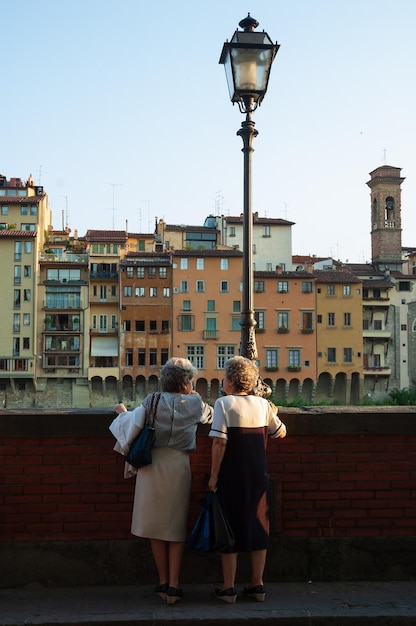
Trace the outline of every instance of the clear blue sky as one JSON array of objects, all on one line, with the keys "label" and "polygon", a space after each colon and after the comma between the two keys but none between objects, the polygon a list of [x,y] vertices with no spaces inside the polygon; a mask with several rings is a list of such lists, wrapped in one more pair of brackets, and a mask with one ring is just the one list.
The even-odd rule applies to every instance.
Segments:
[{"label": "clear blue sky", "polygon": [[356,263],[370,260],[370,225],[369,172],[384,163],[403,168],[402,203],[403,245],[416,246],[416,36],[416,2],[412,0],[253,0],[245,6],[238,0],[185,1],[101,0],[0,0],[2,89],[0,172],[8,177],[33,177],[44,186],[52,203],[54,228],[61,228],[63,222],[83,235],[88,228],[125,229],[127,221],[130,232],[152,232],[155,216],[171,223],[201,224],[209,213],[236,215],[242,211],[243,144],[236,134],[244,117],[230,104],[223,67],[217,64],[224,40],[230,39],[239,22],[249,12],[281,47],[273,65],[268,93],[254,117],[259,136],[255,139],[253,161],[253,209],[263,215],[293,220],[293,254],[329,255]]}]

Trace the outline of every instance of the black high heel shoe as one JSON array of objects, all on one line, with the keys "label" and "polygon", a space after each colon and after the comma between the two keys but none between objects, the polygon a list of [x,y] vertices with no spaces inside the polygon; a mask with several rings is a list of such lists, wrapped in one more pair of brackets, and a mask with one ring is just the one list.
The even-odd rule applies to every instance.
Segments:
[{"label": "black high heel shoe", "polygon": [[236,602],[237,596],[237,595],[235,587],[233,587],[223,590],[219,589],[215,589],[215,597],[227,603],[233,604]]},{"label": "black high heel shoe", "polygon": [[174,604],[183,598],[183,591],[174,587],[169,586],[167,592],[166,599],[167,603],[172,605]]},{"label": "black high heel shoe", "polygon": [[157,593],[162,600],[166,601],[167,594],[169,586],[168,583],[165,583],[158,586],[154,589],[155,593]]},{"label": "black high heel shoe", "polygon": [[249,588],[244,588],[243,591],[244,595],[252,598],[259,602],[263,602],[265,599],[265,589],[263,585],[260,585],[255,587]]}]

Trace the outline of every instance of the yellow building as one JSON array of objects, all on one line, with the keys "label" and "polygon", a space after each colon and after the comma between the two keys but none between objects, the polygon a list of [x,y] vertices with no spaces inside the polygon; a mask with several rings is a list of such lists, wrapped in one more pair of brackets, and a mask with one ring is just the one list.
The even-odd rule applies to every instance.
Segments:
[{"label": "yellow building", "polygon": [[37,350],[36,343],[39,308],[37,283],[38,279],[37,269],[40,249],[42,250],[45,234],[51,222],[51,213],[47,196],[42,187],[35,184],[31,175],[26,182],[17,177],[9,179],[0,174],[0,261],[4,288],[0,302],[0,318],[2,322],[0,330],[0,392],[3,396],[3,404],[7,406],[7,393],[16,391],[32,393],[36,392],[36,378],[40,360]]},{"label": "yellow building", "polygon": [[353,273],[345,269],[340,268],[335,270],[314,271],[317,281],[317,376],[316,399],[319,403],[319,398],[332,399],[348,404],[357,402],[362,398],[363,378],[363,343],[362,320],[362,281]]}]

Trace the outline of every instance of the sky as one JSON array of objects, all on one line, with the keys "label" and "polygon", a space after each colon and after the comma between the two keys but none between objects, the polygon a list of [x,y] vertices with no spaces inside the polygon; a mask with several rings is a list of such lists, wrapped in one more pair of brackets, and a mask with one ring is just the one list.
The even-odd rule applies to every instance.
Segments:
[{"label": "sky", "polygon": [[416,246],[416,36],[416,2],[409,0],[253,0],[245,5],[239,0],[59,0],[0,0],[2,33],[0,41],[2,76],[0,174],[27,179],[30,173],[49,195],[55,230],[68,226],[82,237],[88,229],[111,229],[153,233],[156,218],[172,224],[201,225],[209,214],[238,215],[243,212],[243,168],[242,139],[236,135],[245,117],[230,102],[224,69],[218,62],[224,41],[230,38],[249,12],[280,47],[272,67],[267,95],[253,117],[257,130],[252,161],[252,206],[262,216],[292,220],[292,254],[326,256],[350,262],[371,262],[369,173],[384,164],[402,168],[402,246]]}]

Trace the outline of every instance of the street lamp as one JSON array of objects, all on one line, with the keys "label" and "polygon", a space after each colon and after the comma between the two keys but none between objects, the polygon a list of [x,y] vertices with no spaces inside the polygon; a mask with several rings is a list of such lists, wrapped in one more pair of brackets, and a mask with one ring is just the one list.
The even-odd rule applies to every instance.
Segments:
[{"label": "street lamp", "polygon": [[[243,254],[243,287],[240,354],[252,360],[258,359],[255,335],[256,324],[253,307],[253,280],[252,237],[253,227],[251,189],[251,155],[253,151],[252,141],[259,134],[250,115],[261,105],[267,89],[271,66],[279,48],[278,43],[274,44],[266,32],[254,32],[260,23],[249,15],[238,23],[243,31],[236,30],[230,42],[224,43],[219,63],[224,65],[231,101],[238,104],[240,112],[246,115],[237,134],[243,139],[244,169]],[[262,382],[256,391],[260,395],[270,395],[271,390]]]}]

